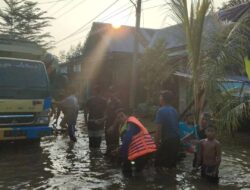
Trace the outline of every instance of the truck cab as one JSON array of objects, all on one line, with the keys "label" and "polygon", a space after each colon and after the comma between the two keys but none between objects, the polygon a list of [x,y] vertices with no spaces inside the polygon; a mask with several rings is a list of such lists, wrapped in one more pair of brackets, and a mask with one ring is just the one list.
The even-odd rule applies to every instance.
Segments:
[{"label": "truck cab", "polygon": [[49,88],[49,82],[45,67],[43,63],[39,61],[20,59],[6,58],[0,57],[0,141],[27,139],[36,140],[52,134],[52,128],[49,127],[49,118],[48,114],[51,106],[51,100]]}]

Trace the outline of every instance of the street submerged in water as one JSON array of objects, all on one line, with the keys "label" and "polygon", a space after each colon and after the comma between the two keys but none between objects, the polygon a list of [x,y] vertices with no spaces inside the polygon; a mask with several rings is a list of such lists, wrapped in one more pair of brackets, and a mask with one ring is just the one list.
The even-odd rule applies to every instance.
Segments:
[{"label": "street submerged in water", "polygon": [[100,150],[89,150],[87,130],[84,124],[83,113],[79,113],[77,128],[76,134],[78,142],[74,144],[70,142],[67,134],[60,134],[50,137],[43,138],[40,144],[17,144],[1,145],[0,150],[0,189],[82,189],[86,190],[97,189],[117,190],[124,189],[138,190],[141,189],[146,190],[169,189],[228,189],[250,189],[250,134],[234,138],[234,143],[230,142],[222,141],[222,163],[220,167],[220,180],[219,185],[213,185],[201,179],[199,172],[192,171],[192,163],[193,155],[189,155],[182,161],[178,165],[177,169],[168,174],[163,175],[159,175],[155,173],[153,168],[147,168],[141,176],[137,176],[130,178],[123,177],[119,165],[105,158],[105,142],[103,142]]}]

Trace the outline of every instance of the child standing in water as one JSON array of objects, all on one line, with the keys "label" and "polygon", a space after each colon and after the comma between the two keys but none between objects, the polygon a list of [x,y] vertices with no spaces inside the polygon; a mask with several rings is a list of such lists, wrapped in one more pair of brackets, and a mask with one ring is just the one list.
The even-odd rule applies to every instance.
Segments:
[{"label": "child standing in water", "polygon": [[200,148],[200,153],[201,169],[201,173],[202,177],[204,177],[213,182],[218,182],[219,178],[218,176],[220,163],[221,161],[221,146],[219,141],[215,139],[216,131],[215,125],[211,123],[206,127],[205,132],[207,138],[202,140],[201,139]]}]

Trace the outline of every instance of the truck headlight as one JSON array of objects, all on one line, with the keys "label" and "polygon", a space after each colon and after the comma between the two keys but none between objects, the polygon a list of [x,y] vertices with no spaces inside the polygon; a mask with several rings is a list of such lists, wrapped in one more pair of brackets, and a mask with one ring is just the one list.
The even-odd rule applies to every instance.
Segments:
[{"label": "truck headlight", "polygon": [[49,124],[49,114],[48,116],[49,110],[44,110],[44,111],[37,114],[36,117],[35,123],[38,124]]},{"label": "truck headlight", "polygon": [[36,122],[36,124],[48,124],[49,122],[49,117],[47,116],[43,116],[45,117],[37,117]]}]

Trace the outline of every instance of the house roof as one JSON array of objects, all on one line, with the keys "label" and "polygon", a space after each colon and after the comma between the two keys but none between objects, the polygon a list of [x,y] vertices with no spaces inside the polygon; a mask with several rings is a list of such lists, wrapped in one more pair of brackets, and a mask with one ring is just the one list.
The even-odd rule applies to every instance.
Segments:
[{"label": "house roof", "polygon": [[[166,44],[166,49],[174,49],[179,47],[180,48],[184,47],[185,50],[186,43],[186,39],[182,26],[182,24],[178,24],[176,25],[170,26],[163,29],[158,30],[154,35],[149,45],[149,47],[153,47],[159,39],[164,40],[165,40]],[[206,36],[209,38],[212,35],[219,30],[219,26],[220,26],[218,19],[213,15],[208,15],[210,16],[207,16],[205,21],[204,30],[206,32]]]},{"label": "house roof", "polygon": [[27,53],[35,55],[37,55],[41,56],[44,52],[44,50],[36,44],[36,43],[25,40],[17,39],[12,39],[7,35],[0,35],[0,51],[5,52],[22,53]]},{"label": "house roof", "polygon": [[[93,37],[100,35],[104,38],[104,43],[106,43],[107,51],[110,52],[118,52],[133,53],[134,51],[134,35],[135,29],[134,27],[126,26],[122,26],[118,29],[114,29],[111,24],[94,22],[92,26],[91,30],[89,34],[89,38],[87,40],[86,45],[89,45],[88,40],[89,40]],[[152,37],[156,31],[155,29],[140,28],[138,35],[139,43],[139,52],[143,52],[150,42],[152,38]]]},{"label": "house roof", "polygon": [[235,22],[244,14],[248,11],[250,11],[250,2],[246,3],[244,3],[233,7],[228,9],[222,10],[219,11],[218,15],[220,19],[221,20],[225,21],[226,20],[230,21]]},{"label": "house roof", "polygon": [[[100,38],[103,39],[102,42],[105,43],[105,47],[107,48],[106,52],[113,52],[134,53],[134,36],[135,28],[130,26],[122,26],[118,29],[114,29],[111,24],[105,23],[94,22],[90,31],[89,36],[86,41],[85,46],[88,50],[91,50],[93,44],[95,45],[100,42]],[[159,39],[165,40],[166,44],[166,49],[173,49],[178,50],[179,54],[185,54],[185,46],[186,44],[185,39],[185,35],[182,28],[182,24],[178,24],[161,29],[156,29],[140,28],[139,32],[137,36],[139,40],[139,52],[143,53],[145,48],[152,47],[156,44]],[[214,16],[207,16],[205,23],[205,28],[206,34],[212,34],[218,30],[219,24],[218,19]],[[176,51],[174,51],[174,56],[177,56]]]},{"label": "house roof", "polygon": [[166,41],[166,48],[168,48],[168,49],[177,47],[185,45],[185,35],[183,31],[182,25],[180,24],[176,25],[175,25],[164,28],[157,31],[154,35],[149,45],[149,47],[153,47],[158,40],[162,40]]}]

